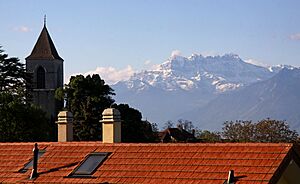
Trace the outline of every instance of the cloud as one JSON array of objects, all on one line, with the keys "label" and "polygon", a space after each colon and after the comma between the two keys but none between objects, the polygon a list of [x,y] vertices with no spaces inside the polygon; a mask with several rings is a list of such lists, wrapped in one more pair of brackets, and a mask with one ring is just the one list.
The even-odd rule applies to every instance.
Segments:
[{"label": "cloud", "polygon": [[155,64],[151,62],[153,61],[149,60],[147,60],[144,62],[144,66],[143,71],[151,70],[151,71],[160,69],[160,64]]},{"label": "cloud", "polygon": [[210,56],[216,56],[221,55],[216,51],[210,50],[212,51],[204,51],[200,53],[201,55],[205,57]]},{"label": "cloud", "polygon": [[258,61],[254,59],[245,59],[244,61],[247,63],[255,65],[264,67],[268,67],[269,66],[265,64],[260,62],[261,61]]},{"label": "cloud", "polygon": [[296,33],[291,35],[288,37],[292,40],[300,40],[300,33]]},{"label": "cloud", "polygon": [[146,65],[149,65],[151,62],[151,60],[147,60],[143,63]]},{"label": "cloud", "polygon": [[177,50],[173,50],[171,54],[171,58],[173,58],[177,56],[181,56],[181,51]]},{"label": "cloud", "polygon": [[12,30],[19,32],[24,32],[22,33],[30,32],[32,29],[26,26],[19,26],[21,27],[16,27]]},{"label": "cloud", "polygon": [[[109,84],[114,84],[120,81],[129,79],[135,72],[133,68],[129,65],[126,68],[120,69],[119,70],[113,67],[98,67],[94,70],[83,73],[83,75],[85,76],[95,74],[99,74],[104,81]],[[77,74],[73,74],[70,76],[66,78],[68,79],[64,82],[68,83],[70,78],[72,76],[74,76],[82,73],[75,73]]]}]

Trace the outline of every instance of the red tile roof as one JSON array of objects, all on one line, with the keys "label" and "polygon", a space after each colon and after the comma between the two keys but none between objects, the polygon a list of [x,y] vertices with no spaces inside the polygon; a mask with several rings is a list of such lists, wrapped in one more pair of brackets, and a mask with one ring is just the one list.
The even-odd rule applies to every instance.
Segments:
[{"label": "red tile roof", "polygon": [[[38,170],[39,176],[33,180],[28,180],[31,169],[24,173],[17,172],[32,158],[32,153],[33,143],[0,143],[0,183],[32,182],[39,183],[130,183],[207,183],[223,184],[228,175],[228,171],[233,169],[238,184],[267,183],[271,183],[277,180],[283,169],[290,160],[292,155],[299,157],[294,151],[292,144],[247,143],[207,143],[155,144],[128,144],[124,143],[114,144],[104,144],[100,142],[69,142],[65,143],[52,142],[48,143],[38,143],[39,149],[46,149],[46,153],[38,160]],[[96,171],[90,178],[74,178],[68,176],[90,152],[111,152],[108,158]]]}]

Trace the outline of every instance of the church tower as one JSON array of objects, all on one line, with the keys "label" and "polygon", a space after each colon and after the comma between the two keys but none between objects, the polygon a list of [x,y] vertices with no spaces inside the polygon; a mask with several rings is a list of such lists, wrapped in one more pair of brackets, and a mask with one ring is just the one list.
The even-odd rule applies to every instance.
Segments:
[{"label": "church tower", "polygon": [[59,55],[57,51],[46,27],[46,20],[44,20],[44,26],[32,51],[30,55],[26,59],[26,68],[27,72],[32,74],[32,87],[31,94],[33,103],[41,107],[49,116],[51,121],[55,119],[57,115],[59,110],[63,107],[63,102],[57,101],[55,98],[55,90],[60,87],[63,87],[63,59]]}]

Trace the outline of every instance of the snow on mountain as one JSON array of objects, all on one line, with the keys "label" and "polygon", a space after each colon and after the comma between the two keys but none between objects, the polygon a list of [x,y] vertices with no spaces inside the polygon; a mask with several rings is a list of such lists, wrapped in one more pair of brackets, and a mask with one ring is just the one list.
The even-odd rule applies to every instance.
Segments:
[{"label": "snow on mountain", "polygon": [[271,78],[261,82],[254,83],[244,88],[226,94],[222,94],[205,105],[180,115],[178,117],[183,118],[187,118],[192,121],[196,122],[197,126],[206,129],[216,130],[222,128],[222,123],[226,121],[245,120],[250,120],[257,121],[266,118],[281,120],[286,120],[289,124],[291,128],[300,132],[300,121],[299,123],[300,115],[299,111],[300,109],[300,69],[295,67],[291,68],[284,67],[284,68]]},{"label": "snow on mountain", "polygon": [[275,65],[277,66],[272,66],[268,67],[269,71],[276,73],[277,73],[283,69],[291,69],[291,70],[296,68],[298,68],[290,65]]},{"label": "snow on mountain", "polygon": [[256,82],[265,80],[271,78],[278,70],[272,71],[268,68],[247,63],[241,59],[237,54],[226,54],[222,56],[203,56],[198,54],[194,54],[189,57],[185,57],[174,54],[164,62],[159,65],[153,70],[148,70],[136,73],[128,80],[119,82],[112,87],[117,94],[115,98],[117,103],[127,103],[141,111],[144,117],[151,121],[155,122],[161,125],[165,122],[181,114],[203,106],[221,94],[236,90]]},{"label": "snow on mountain", "polygon": [[197,54],[194,54],[189,57],[177,56],[179,55],[172,56],[165,62],[158,66],[156,70],[143,71],[133,75],[129,80],[125,81],[127,88],[139,91],[149,89],[149,87],[153,87],[162,89],[166,91],[186,90],[185,91],[195,90],[199,88],[213,88],[214,92],[221,93],[226,91],[233,90],[257,81],[263,80],[272,76],[273,72],[264,67],[254,65],[244,62],[237,54],[226,54],[222,56],[209,56],[205,57]]}]

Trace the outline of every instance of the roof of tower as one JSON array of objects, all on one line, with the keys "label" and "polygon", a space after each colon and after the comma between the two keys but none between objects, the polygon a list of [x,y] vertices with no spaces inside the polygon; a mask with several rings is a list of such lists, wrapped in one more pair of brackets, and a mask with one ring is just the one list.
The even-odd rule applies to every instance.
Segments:
[{"label": "roof of tower", "polygon": [[48,31],[45,25],[44,26],[36,43],[31,53],[26,59],[37,60],[45,60],[43,59],[52,60],[56,59],[64,61],[63,60],[59,55],[50,36]]}]

